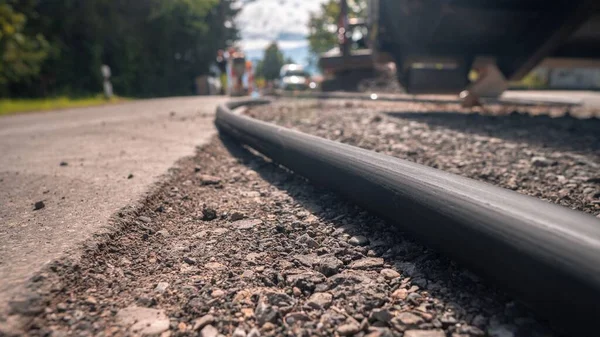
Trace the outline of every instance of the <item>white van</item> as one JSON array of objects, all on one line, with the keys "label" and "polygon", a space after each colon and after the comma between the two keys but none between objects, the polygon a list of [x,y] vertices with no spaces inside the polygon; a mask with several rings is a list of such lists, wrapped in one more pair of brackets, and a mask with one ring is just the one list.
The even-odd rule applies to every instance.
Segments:
[{"label": "white van", "polygon": [[310,86],[310,75],[304,70],[303,66],[296,64],[286,64],[281,68],[279,81],[279,85],[280,89],[285,90],[307,90]]}]

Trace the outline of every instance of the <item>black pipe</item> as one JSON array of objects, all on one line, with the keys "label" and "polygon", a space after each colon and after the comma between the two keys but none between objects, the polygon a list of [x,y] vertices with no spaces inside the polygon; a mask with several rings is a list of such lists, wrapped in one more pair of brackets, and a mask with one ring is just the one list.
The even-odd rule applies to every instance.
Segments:
[{"label": "black pipe", "polygon": [[502,286],[566,334],[581,336],[598,336],[597,320],[600,316],[600,221],[592,216],[498,187],[414,163],[295,131],[233,113],[231,110],[243,105],[269,103],[262,101],[233,102],[218,108],[215,124],[220,131],[255,149],[313,182],[332,189],[365,208],[383,217],[419,238],[424,242],[445,253],[493,282]]}]

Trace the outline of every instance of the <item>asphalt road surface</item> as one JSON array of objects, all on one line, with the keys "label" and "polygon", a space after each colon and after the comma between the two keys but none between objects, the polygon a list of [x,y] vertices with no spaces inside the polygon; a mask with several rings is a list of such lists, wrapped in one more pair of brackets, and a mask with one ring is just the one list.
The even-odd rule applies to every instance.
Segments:
[{"label": "asphalt road surface", "polygon": [[[0,314],[10,298],[23,290],[26,281],[47,263],[65,254],[75,254],[79,244],[107,225],[109,217],[123,207],[139,199],[179,158],[193,154],[196,146],[206,143],[215,132],[212,122],[216,105],[226,98],[191,97],[147,100],[108,106],[9,116],[0,119]],[[34,210],[34,204],[41,201],[45,204],[42,209]]]}]

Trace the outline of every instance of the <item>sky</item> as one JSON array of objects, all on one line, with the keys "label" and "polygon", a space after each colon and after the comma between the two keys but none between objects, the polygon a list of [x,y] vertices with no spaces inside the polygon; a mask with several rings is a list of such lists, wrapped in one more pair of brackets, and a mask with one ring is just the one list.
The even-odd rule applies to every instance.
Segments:
[{"label": "sky", "polygon": [[308,31],[307,26],[310,12],[318,11],[321,3],[327,0],[240,0],[244,5],[236,21],[241,33],[242,40],[240,44],[249,59],[262,58],[263,52],[267,45],[273,40],[277,40],[279,46],[287,57],[291,57],[298,63],[305,64],[308,56],[308,42],[306,38]]}]

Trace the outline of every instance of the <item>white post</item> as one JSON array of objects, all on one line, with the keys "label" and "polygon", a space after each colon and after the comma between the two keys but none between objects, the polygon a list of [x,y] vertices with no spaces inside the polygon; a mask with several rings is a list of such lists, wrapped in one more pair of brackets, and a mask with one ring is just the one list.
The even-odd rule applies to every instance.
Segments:
[{"label": "white post", "polygon": [[101,68],[101,72],[103,76],[104,80],[103,81],[104,93],[106,98],[109,99],[113,96],[113,90],[112,85],[110,81],[111,71],[110,67],[107,65],[102,65]]}]

